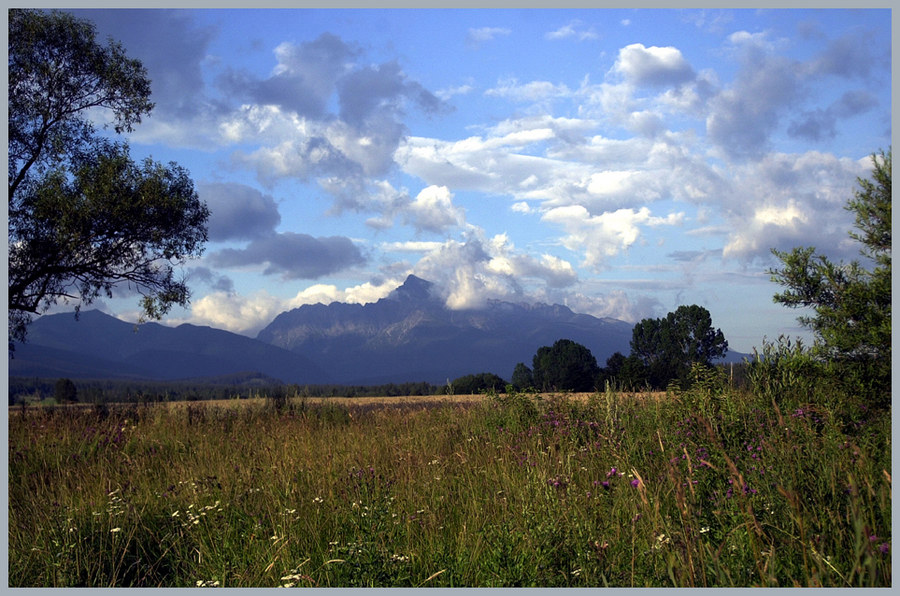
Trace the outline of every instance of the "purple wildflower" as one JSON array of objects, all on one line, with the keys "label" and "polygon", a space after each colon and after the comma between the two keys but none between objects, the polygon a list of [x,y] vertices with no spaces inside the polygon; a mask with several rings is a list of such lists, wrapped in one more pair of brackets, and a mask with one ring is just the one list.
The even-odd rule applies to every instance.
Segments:
[{"label": "purple wildflower", "polygon": [[637,487],[639,486],[640,482],[638,479],[633,479],[631,482],[631,486],[636,488]]}]

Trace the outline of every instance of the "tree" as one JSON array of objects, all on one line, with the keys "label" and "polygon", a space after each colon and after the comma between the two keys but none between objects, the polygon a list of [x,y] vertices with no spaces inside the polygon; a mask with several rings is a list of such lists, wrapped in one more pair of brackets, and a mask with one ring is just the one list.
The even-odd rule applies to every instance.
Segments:
[{"label": "tree", "polygon": [[107,113],[116,133],[130,132],[151,109],[150,83],[140,62],[127,58],[120,44],[110,41],[104,46],[96,43],[94,26],[64,13],[14,9],[9,11],[9,154],[8,161],[9,291],[8,295],[10,350],[13,340],[24,341],[31,315],[43,313],[59,300],[77,300],[76,311],[102,294],[112,298],[113,288],[124,286],[141,294],[144,317],[158,320],[175,304],[187,305],[190,293],[184,280],[175,278],[174,266],[201,254],[207,235],[208,208],[199,200],[187,171],[173,163],[164,166],[148,159],[137,165],[130,159],[128,146],[98,133],[93,122]]},{"label": "tree", "polygon": [[472,374],[463,376],[456,379],[449,385],[453,388],[452,394],[465,395],[476,394],[483,391],[498,390],[502,389],[506,383],[502,378],[495,374],[486,372],[484,373]]},{"label": "tree", "polygon": [[712,360],[723,357],[727,352],[728,345],[721,330],[712,328],[711,314],[705,308],[695,305],[678,307],[675,312],[668,313],[666,317],[659,319],[644,319],[634,327],[631,343],[631,354],[639,359],[646,368],[647,380],[652,386],[662,387],[672,380],[686,380],[692,364],[698,363],[711,366]]},{"label": "tree", "polygon": [[54,396],[58,404],[59,403],[73,403],[77,401],[77,389],[73,381],[67,378],[61,378],[56,381],[54,389]]},{"label": "tree", "polygon": [[854,227],[859,231],[848,234],[861,244],[860,252],[872,269],[867,269],[860,261],[834,263],[811,247],[798,247],[789,252],[771,251],[783,264],[782,268],[769,270],[773,281],[786,288],[784,292],[774,295],[774,301],[790,308],[812,308],[815,315],[798,317],[799,322],[814,332],[817,342],[813,352],[838,364],[857,381],[864,380],[869,389],[883,394],[890,391],[891,371],[891,149],[871,155],[873,166],[872,180],[857,178],[859,188],[844,208],[856,214]]},{"label": "tree", "polygon": [[511,383],[517,391],[521,391],[526,390],[534,386],[534,380],[532,371],[524,362],[518,362],[515,367],[511,379]]},{"label": "tree", "polygon": [[533,359],[533,376],[535,386],[544,392],[553,390],[582,392],[594,390],[600,369],[595,358],[587,347],[567,339],[560,339],[551,346],[544,346],[539,348]]},{"label": "tree", "polygon": [[646,370],[641,360],[633,354],[627,357],[620,352],[616,352],[607,359],[605,367],[601,369],[599,379],[602,387],[609,383],[610,387],[616,389],[635,390],[646,383]]}]

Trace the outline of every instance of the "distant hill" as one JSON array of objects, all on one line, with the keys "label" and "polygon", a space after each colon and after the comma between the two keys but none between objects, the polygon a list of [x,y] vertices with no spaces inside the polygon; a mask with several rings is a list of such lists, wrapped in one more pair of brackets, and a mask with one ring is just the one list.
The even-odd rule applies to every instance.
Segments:
[{"label": "distant hill", "polygon": [[[255,339],[217,329],[186,324],[173,328],[154,323],[134,325],[95,310],[82,312],[78,321],[72,313],[40,316],[28,329],[28,343],[16,345],[14,359],[9,361],[9,376],[48,378],[183,380],[209,379],[240,373],[258,373],[287,383],[314,384],[375,385],[390,383],[425,382],[439,385],[464,375],[488,372],[509,380],[518,361],[531,365],[536,349],[566,338],[588,347],[601,367],[614,352],[629,354],[633,325],[622,321],[575,313],[566,306],[490,301],[483,309],[449,310],[435,293],[433,284],[413,275],[384,299],[366,305],[339,303],[307,305],[279,314]],[[740,361],[740,354],[729,353],[727,361]]]},{"label": "distant hill", "polygon": [[217,377],[252,370],[289,383],[326,383],[335,381],[304,356],[247,337],[221,330],[187,324],[173,328],[154,323],[137,325],[124,322],[96,310],[82,312],[77,321],[72,313],[41,316],[28,328],[28,342],[16,345],[13,359],[8,362],[10,376],[172,380]]},{"label": "distant hill", "polygon": [[466,374],[492,372],[508,380],[517,362],[529,364],[538,348],[564,338],[583,344],[591,350],[601,367],[616,350],[628,354],[633,324],[575,313],[565,306],[492,301],[484,308],[469,310],[449,310],[434,292],[432,283],[411,275],[401,286],[379,301],[365,305],[341,303],[306,305],[281,314],[257,335],[258,340],[295,352],[310,359],[332,376],[351,384],[374,384],[404,381],[424,381],[440,384]]}]

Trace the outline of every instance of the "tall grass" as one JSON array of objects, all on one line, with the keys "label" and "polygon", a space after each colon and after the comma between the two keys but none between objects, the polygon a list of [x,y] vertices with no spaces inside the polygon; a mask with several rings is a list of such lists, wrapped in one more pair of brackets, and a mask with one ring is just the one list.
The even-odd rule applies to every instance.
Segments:
[{"label": "tall grass", "polygon": [[659,398],[606,392],[581,401],[562,395],[545,399],[523,394],[487,396],[480,403],[365,408],[302,400],[227,408],[196,403],[177,409],[149,406],[102,410],[40,409],[9,412],[9,574],[11,586],[882,586],[891,584],[890,418],[851,405],[829,406],[789,403],[729,389],[716,379],[699,379],[692,390]]}]

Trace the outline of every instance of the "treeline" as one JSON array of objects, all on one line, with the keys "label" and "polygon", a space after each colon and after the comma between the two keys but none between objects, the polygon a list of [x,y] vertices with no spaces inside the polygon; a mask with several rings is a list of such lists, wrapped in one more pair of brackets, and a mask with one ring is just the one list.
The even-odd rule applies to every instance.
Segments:
[{"label": "treeline", "polygon": [[703,306],[683,306],[659,319],[647,318],[635,325],[631,342],[631,351],[628,357],[618,351],[608,358],[605,367],[601,367],[589,349],[582,345],[567,339],[560,339],[552,345],[539,348],[533,358],[531,367],[519,362],[512,373],[511,386],[517,390],[588,392],[608,388],[632,391],[648,389],[664,390],[674,383],[682,387],[690,385],[698,367],[712,369],[715,361],[725,356],[728,345],[721,330],[713,327],[710,314]]},{"label": "treeline", "polygon": [[144,403],[233,399],[245,399],[261,397],[338,397],[415,396],[433,395],[444,392],[444,387],[424,382],[391,383],[376,385],[342,385],[336,384],[314,385],[287,384],[262,374],[253,372],[206,379],[180,381],[69,379],[9,377],[9,405],[36,403],[85,403],[94,404],[117,403]]}]

